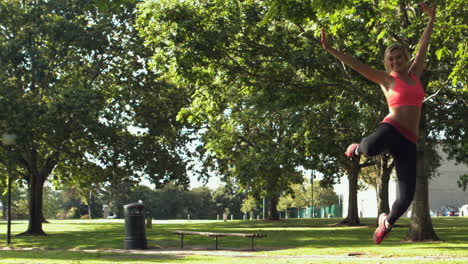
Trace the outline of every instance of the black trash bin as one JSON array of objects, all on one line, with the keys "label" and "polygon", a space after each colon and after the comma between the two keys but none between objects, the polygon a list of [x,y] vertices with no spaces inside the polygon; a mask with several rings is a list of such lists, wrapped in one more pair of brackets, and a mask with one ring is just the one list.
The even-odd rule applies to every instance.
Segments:
[{"label": "black trash bin", "polygon": [[148,249],[147,243],[145,225],[145,221],[144,208],[143,204],[139,203],[132,203],[124,206],[125,226],[125,232],[124,249]]}]

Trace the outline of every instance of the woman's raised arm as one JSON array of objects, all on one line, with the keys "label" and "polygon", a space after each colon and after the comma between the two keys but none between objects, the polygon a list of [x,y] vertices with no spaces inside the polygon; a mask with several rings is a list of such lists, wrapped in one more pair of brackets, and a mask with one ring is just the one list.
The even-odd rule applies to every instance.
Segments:
[{"label": "woman's raised arm", "polygon": [[435,21],[436,11],[436,6],[428,6],[425,2],[418,5],[423,11],[425,13],[429,16],[429,22],[424,31],[419,41],[418,50],[415,59],[410,67],[409,72],[419,78],[424,70],[426,58],[427,53],[431,35],[433,30],[433,26]]},{"label": "woman's raised arm", "polygon": [[322,29],[321,34],[321,41],[322,47],[335,57],[368,79],[388,89],[390,83],[392,79],[386,72],[379,70],[373,68],[361,62],[353,57],[343,53],[333,48],[329,43],[327,39],[326,34],[324,29]]}]

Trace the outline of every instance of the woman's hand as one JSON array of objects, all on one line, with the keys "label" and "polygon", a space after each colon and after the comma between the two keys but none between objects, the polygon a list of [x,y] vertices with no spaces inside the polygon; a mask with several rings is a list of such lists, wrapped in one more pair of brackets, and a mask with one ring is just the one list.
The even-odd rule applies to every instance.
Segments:
[{"label": "woman's hand", "polygon": [[326,50],[327,50],[331,47],[330,46],[327,40],[325,31],[322,27],[321,32],[321,41],[322,47]]},{"label": "woman's hand", "polygon": [[418,4],[422,11],[428,15],[430,19],[434,19],[436,14],[436,5],[432,5],[430,6],[425,2]]}]

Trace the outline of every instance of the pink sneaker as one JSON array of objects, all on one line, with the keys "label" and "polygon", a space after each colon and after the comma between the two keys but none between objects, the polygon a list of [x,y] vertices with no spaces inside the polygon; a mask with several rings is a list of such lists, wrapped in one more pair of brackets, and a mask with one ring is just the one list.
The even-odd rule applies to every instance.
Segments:
[{"label": "pink sneaker", "polygon": [[346,156],[351,158],[355,158],[358,157],[355,153],[356,148],[360,145],[356,143],[352,143],[354,144],[349,145],[345,153]]},{"label": "pink sneaker", "polygon": [[386,228],[385,223],[386,218],[387,220],[387,215],[386,213],[382,213],[379,217],[378,222],[378,226],[374,234],[373,239],[376,244],[380,244],[388,234],[391,230],[391,228]]}]

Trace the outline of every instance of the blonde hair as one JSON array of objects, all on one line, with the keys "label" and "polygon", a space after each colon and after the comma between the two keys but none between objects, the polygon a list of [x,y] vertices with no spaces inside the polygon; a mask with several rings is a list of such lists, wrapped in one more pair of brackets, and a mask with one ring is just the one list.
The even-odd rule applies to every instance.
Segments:
[{"label": "blonde hair", "polygon": [[399,43],[394,43],[387,47],[386,51],[385,49],[384,61],[384,65],[387,72],[391,72],[391,68],[390,63],[388,59],[390,52],[391,52],[398,49],[402,51],[406,58],[407,62],[408,63],[409,63],[410,57],[409,53],[406,47]]}]

